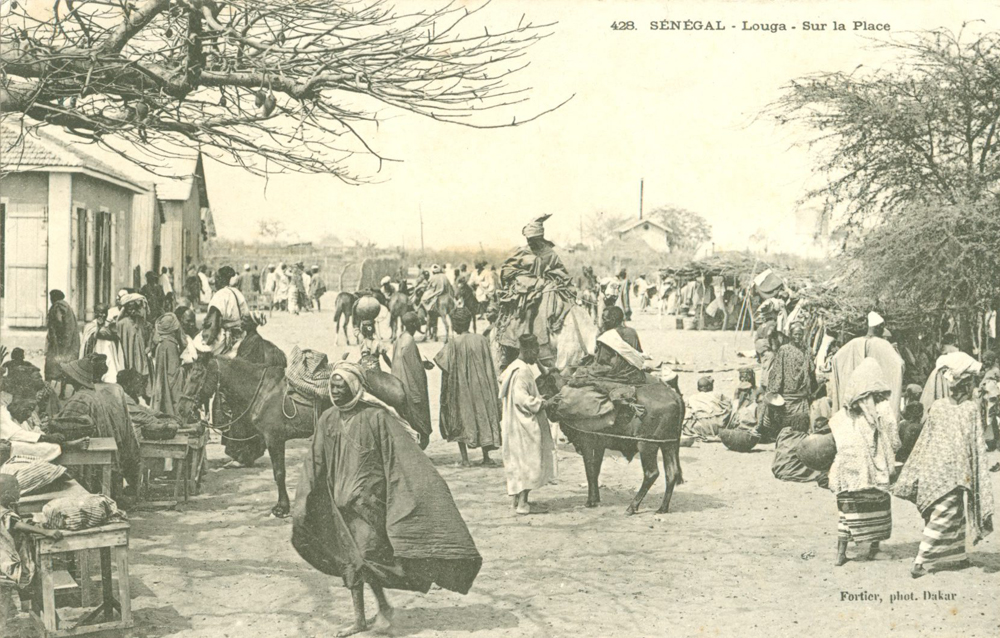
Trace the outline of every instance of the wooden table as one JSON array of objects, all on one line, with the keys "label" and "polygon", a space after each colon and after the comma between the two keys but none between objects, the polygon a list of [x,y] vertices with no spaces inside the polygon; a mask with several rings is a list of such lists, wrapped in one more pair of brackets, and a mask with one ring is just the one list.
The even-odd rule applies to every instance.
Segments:
[{"label": "wooden table", "polygon": [[65,449],[55,462],[64,466],[82,466],[86,471],[100,466],[102,474],[100,493],[110,497],[112,492],[112,467],[114,456],[117,452],[117,446],[114,438],[107,437],[105,438],[91,438],[87,449]]},{"label": "wooden table", "polygon": [[139,495],[140,501],[148,501],[150,483],[146,466],[149,459],[172,459],[176,464],[174,486],[174,503],[183,496],[184,501],[188,501],[189,491],[188,478],[191,472],[190,465],[190,455],[189,436],[185,434],[177,434],[172,439],[162,440],[140,440],[140,484]]},{"label": "wooden table", "polygon": [[37,513],[41,512],[44,505],[55,498],[88,496],[90,493],[74,479],[69,479],[63,481],[59,489],[23,496],[18,500],[18,510],[21,515]]},{"label": "wooden table", "polygon": [[[129,523],[121,522],[78,531],[66,531],[60,540],[43,537],[37,540],[38,563],[38,576],[41,586],[33,605],[32,616],[39,625],[45,638],[53,637],[74,636],[100,631],[130,629],[133,625],[131,610],[128,553],[128,541]],[[99,605],[73,626],[64,626],[58,617],[55,601],[56,584],[53,558],[55,554],[86,552],[88,550],[100,551],[102,597]],[[112,577],[112,558],[117,562],[118,574],[118,599],[114,597]]]}]

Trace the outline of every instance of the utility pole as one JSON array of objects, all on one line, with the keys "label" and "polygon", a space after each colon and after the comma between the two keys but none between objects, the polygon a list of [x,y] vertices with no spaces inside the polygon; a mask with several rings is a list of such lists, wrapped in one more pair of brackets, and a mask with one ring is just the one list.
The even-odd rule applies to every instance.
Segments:
[{"label": "utility pole", "polygon": [[642,177],[640,180],[640,190],[639,213],[639,219],[642,220],[643,218],[643,207],[644,185],[644,180]]},{"label": "utility pole", "polygon": [[423,255],[425,249],[424,244],[424,228],[422,210],[422,206],[419,207],[420,223],[420,236],[421,252]]},{"label": "utility pole", "polygon": [[583,224],[582,213],[579,217],[579,243],[582,244],[584,243],[584,237]]}]

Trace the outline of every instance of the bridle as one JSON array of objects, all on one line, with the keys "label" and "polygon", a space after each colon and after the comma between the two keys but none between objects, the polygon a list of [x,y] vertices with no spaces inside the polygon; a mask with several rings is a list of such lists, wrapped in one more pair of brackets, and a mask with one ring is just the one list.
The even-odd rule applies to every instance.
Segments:
[{"label": "bridle", "polygon": [[[262,372],[256,388],[245,410],[236,418],[222,425],[206,424],[208,428],[223,434],[229,431],[233,425],[245,417],[252,409],[261,391],[266,374],[266,368]],[[224,399],[221,389],[221,366],[217,358],[212,358],[216,364],[216,388],[213,394],[221,399]],[[195,397],[185,394],[181,395],[181,399],[191,401],[197,406],[203,386],[199,384],[197,395]],[[244,439],[233,439],[227,436],[227,439],[234,441],[248,441],[261,435],[255,432],[254,436]]]}]

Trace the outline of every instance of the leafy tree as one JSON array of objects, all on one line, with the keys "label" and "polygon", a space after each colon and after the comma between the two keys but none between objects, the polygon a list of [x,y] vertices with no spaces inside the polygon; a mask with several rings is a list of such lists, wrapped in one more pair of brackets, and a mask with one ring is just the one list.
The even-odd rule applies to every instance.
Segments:
[{"label": "leafy tree", "polygon": [[584,218],[584,235],[588,241],[596,245],[617,237],[617,230],[627,222],[629,216],[619,213],[611,213],[604,211],[596,211]]},{"label": "leafy tree", "polygon": [[967,313],[990,310],[1000,295],[1000,220],[993,202],[982,201],[977,203],[949,204],[912,204],[903,215],[896,215],[864,235],[864,239],[851,252],[858,272],[847,279],[850,290],[874,300],[882,306],[903,311],[920,311],[926,313],[951,312]]},{"label": "leafy tree", "polygon": [[879,44],[896,55],[895,63],[872,69],[860,67],[851,72],[824,72],[790,82],[780,98],[764,111],[783,125],[802,127],[811,133],[804,143],[819,155],[816,171],[829,177],[827,182],[806,195],[824,201],[826,214],[841,213],[845,223],[856,232],[917,207],[926,213],[928,203],[939,202],[946,207],[995,197],[1000,181],[1000,34],[988,33],[974,37],[941,29]]},{"label": "leafy tree", "polygon": [[509,83],[527,65],[526,50],[548,34],[548,26],[524,22],[495,30],[478,21],[485,4],[471,10],[459,2],[436,9],[395,9],[381,0],[5,0],[0,6],[0,111],[32,125],[58,125],[94,140],[113,135],[167,155],[176,142],[213,149],[228,160],[258,173],[274,170],[332,174],[352,184],[362,180],[348,162],[359,153],[385,160],[363,137],[385,106],[460,125],[487,128],[525,124],[543,113],[513,116],[509,109],[526,101],[529,90]]},{"label": "leafy tree", "polygon": [[650,218],[662,224],[671,231],[669,241],[671,249],[686,248],[694,248],[711,239],[712,235],[711,225],[699,214],[685,209],[673,206],[664,206],[655,209],[648,214]]}]

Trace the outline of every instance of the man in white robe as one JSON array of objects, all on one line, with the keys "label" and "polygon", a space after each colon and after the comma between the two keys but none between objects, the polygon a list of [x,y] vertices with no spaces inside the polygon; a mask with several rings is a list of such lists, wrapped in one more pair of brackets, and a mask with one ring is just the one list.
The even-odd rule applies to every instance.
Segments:
[{"label": "man in white robe", "polygon": [[544,401],[537,388],[535,380],[539,374],[537,366],[539,348],[536,336],[529,334],[519,336],[519,357],[509,365],[500,378],[500,396],[503,406],[501,425],[503,445],[502,452],[508,495],[512,496],[515,512],[520,515],[543,512],[544,508],[528,503],[529,490],[541,488],[555,478],[554,445],[544,408]]}]

